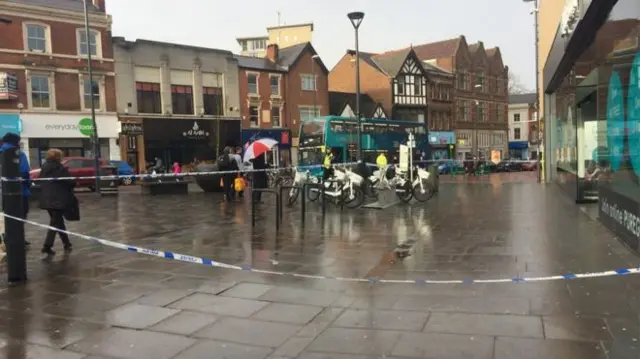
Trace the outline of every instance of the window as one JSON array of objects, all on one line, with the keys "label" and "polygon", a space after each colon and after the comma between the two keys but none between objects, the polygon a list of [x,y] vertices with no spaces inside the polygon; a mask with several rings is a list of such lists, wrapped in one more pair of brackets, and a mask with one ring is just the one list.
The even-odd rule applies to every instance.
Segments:
[{"label": "window", "polygon": [[78,55],[88,55],[87,45],[92,56],[99,56],[98,47],[98,43],[99,33],[96,31],[90,30],[88,40],[87,35],[84,29],[80,29],[77,31],[78,41]]},{"label": "window", "polygon": [[47,33],[48,29],[45,25],[32,24],[28,24],[25,26],[26,30],[26,50],[36,52],[50,52],[47,48]]},{"label": "window", "polygon": [[515,128],[514,131],[514,139],[516,139],[517,140],[521,138],[521,129],[519,128]]},{"label": "window", "polygon": [[461,100],[460,102],[459,100],[459,121],[468,121],[469,119],[469,102],[465,100]]},{"label": "window", "polygon": [[258,127],[259,125],[259,111],[257,106],[250,106],[249,109],[249,116],[250,126],[253,127]]},{"label": "window", "polygon": [[271,112],[271,118],[273,127],[279,127],[281,126],[280,121],[280,107],[272,107]]},{"label": "window", "polygon": [[191,86],[177,85],[171,85],[172,97],[172,109],[174,114],[186,114],[190,115],[194,114],[193,103],[193,94]]},{"label": "window", "polygon": [[248,83],[248,93],[251,94],[257,95],[258,93],[258,75],[256,74],[249,74],[247,75]]},{"label": "window", "polygon": [[515,122],[519,122],[520,120],[520,115],[521,114],[517,113],[513,115],[513,121]]},{"label": "window", "polygon": [[457,87],[460,89],[467,90],[468,88],[467,76],[466,75],[464,72],[459,72],[457,75]]},{"label": "window", "polygon": [[255,50],[262,50],[266,48],[266,40],[264,39],[260,39],[258,40],[253,40],[252,43],[252,49]]},{"label": "window", "polygon": [[94,101],[94,108],[99,109],[100,107],[100,89],[99,85],[97,81],[90,81],[86,79],[83,84],[84,92],[83,90],[84,98],[84,109],[90,109],[92,105],[92,96]]},{"label": "window", "polygon": [[314,109],[313,107],[300,107],[300,121],[316,118],[320,116],[320,112],[318,108]]},{"label": "window", "polygon": [[476,121],[486,122],[487,120],[487,110],[486,105],[484,102],[480,102],[476,104]]},{"label": "window", "polygon": [[405,81],[404,77],[399,77],[397,81],[397,94],[400,95],[404,95],[405,93]]},{"label": "window", "polygon": [[314,75],[308,75],[304,74],[306,75],[301,75],[301,87],[303,91],[315,91],[316,89],[316,80]]},{"label": "window", "polygon": [[223,103],[222,88],[218,87],[203,87],[203,100],[204,114],[208,115],[221,116],[224,114],[223,111],[224,108]]},{"label": "window", "polygon": [[276,76],[271,76],[270,79],[271,95],[274,96],[279,96],[280,94],[280,77]]},{"label": "window", "polygon": [[137,99],[138,113],[142,113],[157,114],[162,113],[160,83],[154,83],[136,82],[136,91]]},{"label": "window", "polygon": [[248,45],[247,41],[243,41],[241,44],[242,48],[242,51],[245,52],[248,50]]},{"label": "window", "polygon": [[482,91],[486,90],[484,88],[485,83],[484,82],[484,72],[480,71],[481,72],[477,73],[476,80],[476,88],[477,88]]},{"label": "window", "polygon": [[32,75],[31,78],[31,108],[51,108],[50,100],[50,96],[49,77],[40,75]]}]

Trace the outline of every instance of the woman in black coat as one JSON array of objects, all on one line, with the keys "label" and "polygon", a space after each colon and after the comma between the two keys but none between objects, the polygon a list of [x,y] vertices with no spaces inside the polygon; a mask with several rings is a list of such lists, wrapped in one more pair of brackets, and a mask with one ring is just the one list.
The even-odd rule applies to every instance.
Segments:
[{"label": "woman in black coat", "polygon": [[[69,180],[46,180],[41,182],[40,208],[48,211],[50,217],[50,221],[49,225],[60,230],[66,231],[64,216],[65,211],[74,204],[74,195],[73,190],[75,186],[75,180],[67,179]],[[45,162],[40,171],[40,178],[52,178],[71,177],[70,172],[61,164],[62,154],[60,150],[54,149],[50,149],[47,153]],[[66,233],[49,229],[41,252],[48,255],[54,255],[55,253],[52,249],[56,234],[59,234],[64,246],[65,252],[71,252],[72,246]]]},{"label": "woman in black coat", "polygon": [[[262,154],[250,161],[253,163],[253,169],[257,171],[252,173],[253,180],[252,187],[258,189],[263,189],[268,187],[268,177],[266,171],[265,171],[267,167],[266,163],[265,156],[266,155]],[[252,199],[255,204],[261,202],[261,198],[262,192],[252,192]]]}]

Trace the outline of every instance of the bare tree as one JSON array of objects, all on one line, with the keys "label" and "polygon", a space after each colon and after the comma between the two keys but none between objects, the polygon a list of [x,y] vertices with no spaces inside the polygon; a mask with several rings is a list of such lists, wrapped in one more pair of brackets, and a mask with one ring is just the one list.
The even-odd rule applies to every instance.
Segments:
[{"label": "bare tree", "polygon": [[509,72],[508,77],[508,93],[511,94],[521,94],[535,92],[528,89],[523,85],[518,76],[511,72]]}]

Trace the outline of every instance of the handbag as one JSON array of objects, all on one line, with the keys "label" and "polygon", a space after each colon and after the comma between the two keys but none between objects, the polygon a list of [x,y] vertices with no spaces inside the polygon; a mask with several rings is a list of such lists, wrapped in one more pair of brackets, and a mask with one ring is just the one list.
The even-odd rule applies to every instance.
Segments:
[{"label": "handbag", "polygon": [[238,176],[234,181],[234,188],[236,192],[241,192],[245,190],[246,185],[244,179],[240,176]]},{"label": "handbag", "polygon": [[79,203],[77,198],[75,195],[71,195],[71,199],[70,203],[65,210],[63,214],[63,217],[68,221],[79,221],[80,219],[80,214]]}]

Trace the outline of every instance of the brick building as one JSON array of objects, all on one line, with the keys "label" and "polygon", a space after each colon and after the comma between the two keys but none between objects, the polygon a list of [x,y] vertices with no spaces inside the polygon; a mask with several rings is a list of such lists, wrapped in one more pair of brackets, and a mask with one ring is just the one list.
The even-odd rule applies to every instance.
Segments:
[{"label": "brick building", "polygon": [[504,66],[499,48],[485,49],[484,44],[480,42],[468,45],[465,36],[442,41],[415,46],[413,48],[418,58],[424,62],[434,64],[453,74],[454,80],[453,98],[455,110],[452,123],[456,137],[456,157],[461,159],[467,156],[477,156],[488,159],[493,151],[498,151],[503,159],[507,152],[508,124],[507,120],[508,106],[508,67]]},{"label": "brick building", "polygon": [[274,44],[268,46],[266,58],[262,58],[242,56],[237,56],[239,72],[238,80],[239,84],[240,110],[244,128],[290,128],[293,133],[293,146],[297,146],[297,137],[300,121],[314,117],[328,115],[329,111],[328,80],[328,71],[310,42],[284,48],[280,48]]},{"label": "brick building", "polygon": [[[21,129],[23,148],[28,154],[32,167],[38,167],[43,160],[44,152],[49,148],[59,148],[68,156],[93,156],[92,127],[90,117],[91,97],[95,100],[96,115],[102,158],[120,159],[118,140],[120,128],[116,114],[115,75],[111,36],[111,16],[107,14],[104,0],[88,0],[90,34],[85,34],[83,1],[79,0],[16,0],[0,2],[0,12],[10,23],[0,23],[0,121],[3,128]],[[93,82],[89,79],[86,59],[89,50],[92,56]]]}]

